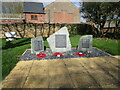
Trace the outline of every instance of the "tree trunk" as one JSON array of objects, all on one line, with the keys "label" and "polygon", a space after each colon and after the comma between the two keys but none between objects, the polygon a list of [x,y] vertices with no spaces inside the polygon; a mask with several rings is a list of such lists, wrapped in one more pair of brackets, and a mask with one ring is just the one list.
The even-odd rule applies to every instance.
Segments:
[{"label": "tree trunk", "polygon": [[42,24],[42,35],[44,38],[44,24]]},{"label": "tree trunk", "polygon": [[47,37],[48,36],[49,38],[50,33],[51,29],[50,31],[51,25],[50,23],[49,25],[49,29]]},{"label": "tree trunk", "polygon": [[37,37],[37,24],[34,24],[35,33],[34,36]]},{"label": "tree trunk", "polygon": [[40,35],[42,35],[42,24],[38,25],[40,26]]},{"label": "tree trunk", "polygon": [[23,38],[25,36],[26,32],[26,24],[23,24],[23,30],[24,34],[23,32]]},{"label": "tree trunk", "polygon": [[53,33],[55,33],[55,28],[56,26],[54,22],[53,27],[54,30]]},{"label": "tree trunk", "polygon": [[104,32],[103,36],[105,36],[108,32],[110,29],[110,25],[111,21],[109,21],[108,26],[108,28],[106,32]]},{"label": "tree trunk", "polygon": [[13,25],[16,31],[17,31],[21,38],[25,38],[24,37],[21,33],[18,28],[18,24],[14,23],[16,24]]},{"label": "tree trunk", "polygon": [[5,32],[7,32],[6,25],[2,25],[2,30]]},{"label": "tree trunk", "polygon": [[10,27],[10,25],[6,24],[6,25],[10,32],[12,31]]}]

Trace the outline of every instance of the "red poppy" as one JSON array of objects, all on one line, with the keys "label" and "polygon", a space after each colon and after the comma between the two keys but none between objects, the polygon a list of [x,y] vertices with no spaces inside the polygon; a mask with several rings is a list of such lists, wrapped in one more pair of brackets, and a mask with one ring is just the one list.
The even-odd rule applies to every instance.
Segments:
[{"label": "red poppy", "polygon": [[37,57],[42,58],[46,57],[46,54],[42,53],[40,53],[36,55]]},{"label": "red poppy", "polygon": [[79,52],[77,52],[76,55],[79,55]]},{"label": "red poppy", "polygon": [[54,53],[54,56],[59,56],[57,55],[62,56],[62,53],[56,52],[58,53]]},{"label": "red poppy", "polygon": [[84,56],[84,53],[81,53],[77,52],[76,55],[80,56]]}]

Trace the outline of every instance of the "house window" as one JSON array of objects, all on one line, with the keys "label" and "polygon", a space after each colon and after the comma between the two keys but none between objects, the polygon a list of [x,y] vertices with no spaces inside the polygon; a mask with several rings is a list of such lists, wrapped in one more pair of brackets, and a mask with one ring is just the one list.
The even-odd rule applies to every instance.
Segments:
[{"label": "house window", "polygon": [[37,18],[38,20],[37,15],[31,15],[31,19],[33,20],[37,20]]}]

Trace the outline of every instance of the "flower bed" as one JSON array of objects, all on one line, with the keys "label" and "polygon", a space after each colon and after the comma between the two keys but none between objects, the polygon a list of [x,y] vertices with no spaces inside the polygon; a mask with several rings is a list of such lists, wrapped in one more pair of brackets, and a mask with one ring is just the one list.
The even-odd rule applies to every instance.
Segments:
[{"label": "flower bed", "polygon": [[46,51],[40,52],[45,54],[45,56],[44,57],[40,56],[41,57],[36,57],[36,54],[32,54],[30,49],[26,50],[26,52],[24,52],[24,53],[20,59],[21,61],[34,60],[43,60],[48,59],[46,60],[53,59],[58,59],[73,58],[80,58],[95,57],[110,56],[111,56],[111,55],[103,51],[96,48],[93,48],[92,51],[84,52],[77,52],[79,51],[74,48],[72,48],[72,50],[68,52],[59,53],[61,52],[52,53],[50,49],[48,48],[47,47]]}]

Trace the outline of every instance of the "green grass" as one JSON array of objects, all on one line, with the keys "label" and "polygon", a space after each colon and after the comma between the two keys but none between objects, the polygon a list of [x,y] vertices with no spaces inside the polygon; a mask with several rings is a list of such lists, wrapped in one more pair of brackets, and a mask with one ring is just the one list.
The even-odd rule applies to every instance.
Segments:
[{"label": "green grass", "polygon": [[78,44],[80,37],[81,36],[78,35],[74,36],[70,36],[71,43],[72,47],[76,47]]},{"label": "green grass", "polygon": [[[31,43],[30,40],[32,39],[28,38],[21,38],[23,39],[18,39],[10,43],[9,43],[4,39],[2,39],[2,45],[0,42],[0,48],[3,47],[4,49],[2,51],[2,72],[3,80],[15,66],[16,64],[19,60],[18,61],[17,56],[22,55],[23,52],[27,49],[31,48],[30,43]],[[93,46],[108,52],[109,53],[113,55],[120,55],[120,53],[118,51],[118,42],[117,40],[105,39],[94,38],[93,41]],[[70,37],[71,42],[72,46],[72,47],[76,47],[78,44],[80,36],[79,35],[73,36],[75,35],[71,36]],[[48,48],[49,46],[47,42],[48,41],[44,41],[45,46]]]},{"label": "green grass", "polygon": [[[93,47],[96,47],[111,54],[114,55],[120,55],[120,53],[118,49],[120,48],[118,48],[119,42],[118,40],[114,40],[106,38],[94,38],[93,41]],[[70,38],[72,46],[72,47],[76,47],[78,44],[80,36],[78,35],[74,36],[71,36]]]},{"label": "green grass", "polygon": [[[8,44],[5,40],[4,38],[2,41],[2,47],[6,47],[6,49],[2,50],[2,78],[4,79],[14,67],[19,60],[17,58],[18,55],[22,55],[23,52],[28,48],[30,48],[30,39],[25,38],[23,39],[19,39],[14,41],[10,44]],[[14,46],[10,48],[9,49],[10,46]]]},{"label": "green grass", "polygon": [[120,55],[119,49],[118,44],[119,46],[119,41],[117,40],[107,39],[101,38],[103,39],[99,38],[95,38],[94,40],[93,38],[93,46],[98,48],[109,53],[113,55]]}]

